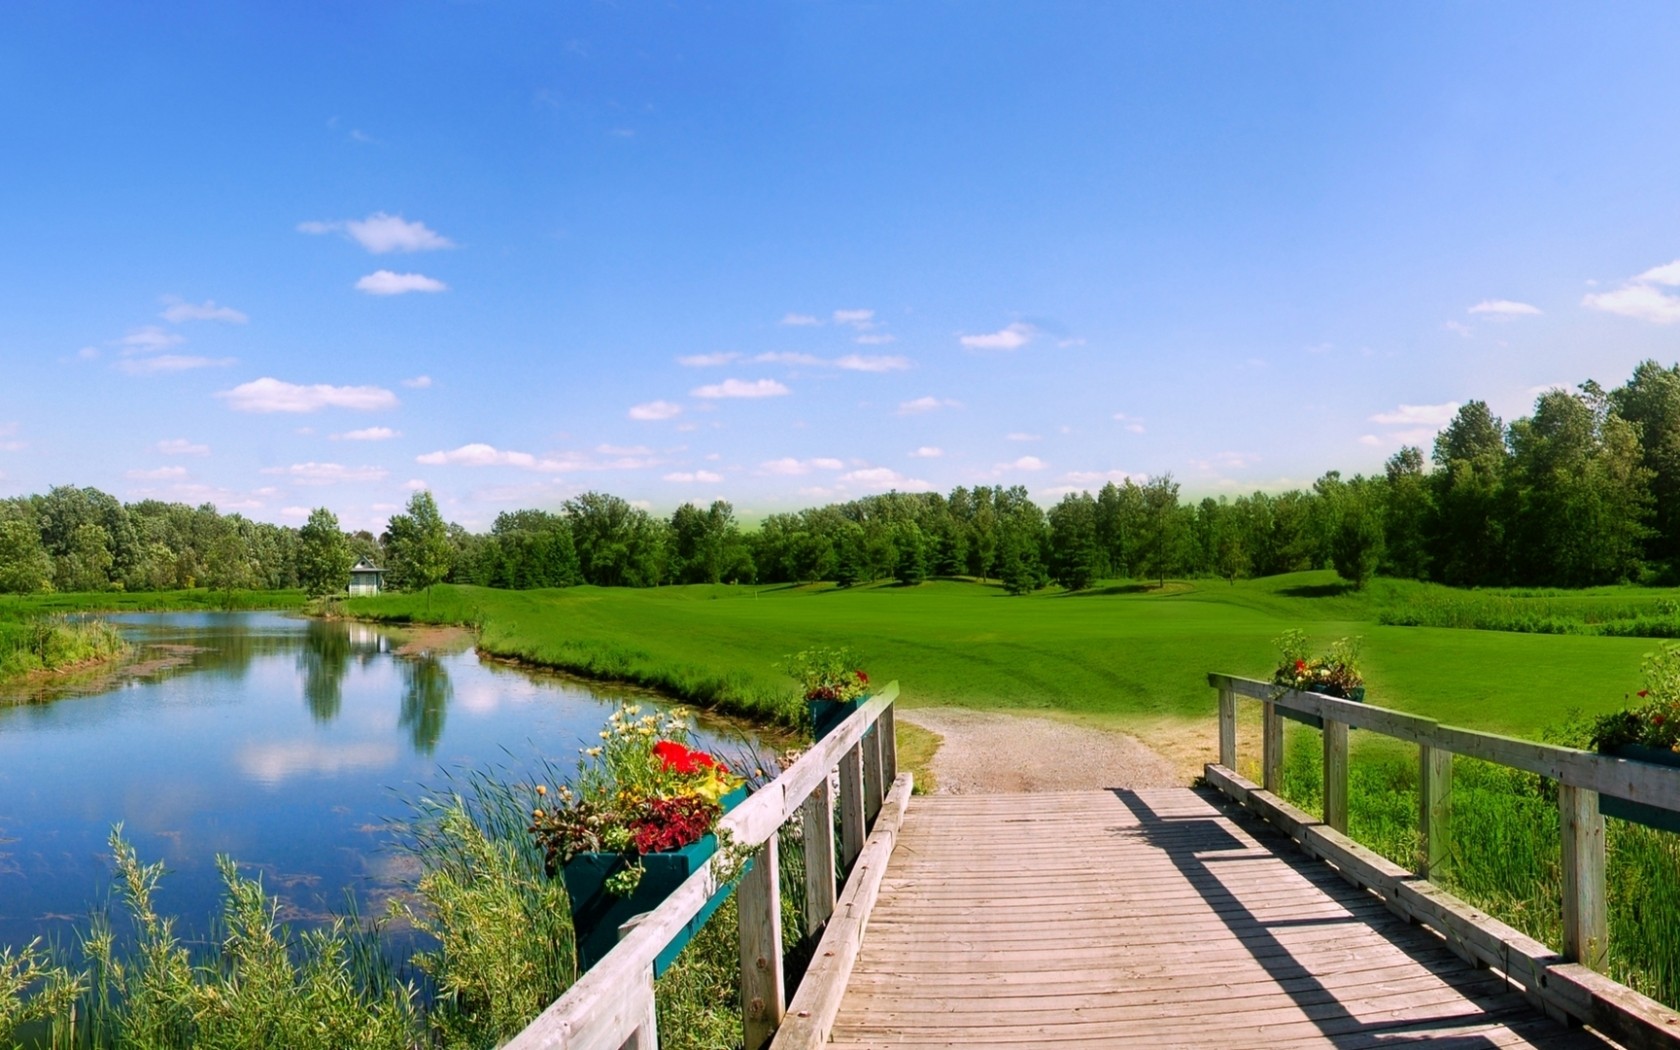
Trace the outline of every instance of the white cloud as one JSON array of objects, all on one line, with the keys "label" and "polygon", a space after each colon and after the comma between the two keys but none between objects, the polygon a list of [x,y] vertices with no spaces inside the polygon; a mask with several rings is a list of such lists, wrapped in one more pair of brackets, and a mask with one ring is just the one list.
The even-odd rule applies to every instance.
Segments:
[{"label": "white cloud", "polygon": [[715,367],[724,365],[739,359],[741,355],[736,352],[715,352],[717,353],[689,355],[678,357],[676,362],[686,367]]},{"label": "white cloud", "polygon": [[1382,446],[1389,443],[1383,439],[1371,434],[1367,434],[1359,437],[1358,442],[1363,445],[1372,446]]},{"label": "white cloud", "polygon": [[1193,459],[1189,461],[1192,468],[1204,472],[1210,472],[1220,469],[1239,469],[1255,465],[1261,460],[1259,454],[1227,451],[1219,453],[1208,459]]},{"label": "white cloud", "polygon": [[448,290],[448,286],[442,281],[416,273],[399,274],[389,270],[379,270],[358,280],[355,287],[367,294],[381,296],[394,296],[413,292],[438,293]]},{"label": "white cloud", "polygon": [[873,334],[862,334],[855,337],[854,342],[863,345],[884,345],[896,341],[896,335],[884,333],[875,333]]},{"label": "white cloud", "polygon": [[183,336],[154,325],[149,325],[133,331],[116,341],[125,353],[138,353],[153,352],[177,345],[185,341]]},{"label": "white cloud", "polygon": [[169,480],[187,477],[188,472],[185,467],[177,466],[168,466],[152,469],[139,469],[126,471],[125,477],[136,480]]},{"label": "white cloud", "polygon": [[1020,322],[1015,322],[996,332],[987,334],[962,336],[959,341],[966,348],[980,350],[1015,350],[1029,343],[1036,333],[1033,326]]},{"label": "white cloud", "polygon": [[192,304],[172,298],[166,299],[166,308],[160,316],[173,323],[179,323],[191,320],[214,320],[240,324],[248,323],[248,316],[242,312],[227,306],[219,306],[212,300],[207,300],[201,304]]},{"label": "white cloud", "polygon": [[169,439],[158,442],[154,447],[160,454],[169,455],[204,456],[210,454],[210,448],[207,444],[195,443],[185,439]]},{"label": "white cloud", "polygon": [[812,466],[819,469],[830,470],[838,470],[843,469],[845,465],[843,461],[835,458],[823,457],[817,457],[809,461]]},{"label": "white cloud", "polygon": [[423,491],[429,488],[428,482],[418,479],[410,479],[404,483],[403,488],[409,491]]},{"label": "white cloud", "polygon": [[820,367],[829,364],[826,360],[806,353],[790,352],[766,352],[753,357],[753,361],[757,363],[779,363],[812,367]]},{"label": "white cloud", "polygon": [[1443,328],[1456,333],[1465,338],[1472,337],[1474,330],[1470,325],[1454,320],[1449,320],[1443,324]]},{"label": "white cloud", "polygon": [[861,355],[854,354],[842,356],[833,363],[838,367],[845,370],[878,373],[907,370],[912,366],[908,358],[895,355]]},{"label": "white cloud", "polygon": [[136,375],[176,372],[209,367],[227,367],[237,362],[235,358],[210,358],[199,356],[168,354],[160,354],[155,356],[130,358],[119,361],[115,367],[126,373]]},{"label": "white cloud", "polygon": [[1033,442],[1042,440],[1042,435],[1020,432],[1013,432],[1006,435],[1006,440],[1017,442]]},{"label": "white cloud", "polygon": [[417,462],[426,465],[493,466],[512,466],[530,469],[540,469],[540,462],[536,456],[526,452],[499,450],[485,443],[469,443],[453,450],[432,452],[415,457]]},{"label": "white cloud", "polygon": [[874,309],[838,309],[833,312],[832,317],[834,323],[852,326],[861,330],[873,327],[875,313]]},{"label": "white cloud", "polygon": [[1467,309],[1470,314],[1488,315],[1503,318],[1538,315],[1542,313],[1540,309],[1530,304],[1505,299],[1485,300]]},{"label": "white cloud", "polygon": [[1453,401],[1436,405],[1399,405],[1396,410],[1376,414],[1370,417],[1370,421],[1390,426],[1414,426],[1425,425],[1442,426],[1450,422],[1460,407],[1460,403]]},{"label": "white cloud", "polygon": [[1099,482],[1122,484],[1129,480],[1139,484],[1148,480],[1149,475],[1118,470],[1109,470],[1107,471],[1075,471],[1064,474],[1064,479],[1076,485],[1093,485]]},{"label": "white cloud", "polygon": [[664,475],[663,480],[682,483],[717,483],[723,480],[722,475],[709,471],[702,470],[694,472],[677,472]]},{"label": "white cloud", "polygon": [[896,414],[903,415],[920,414],[958,405],[956,401],[948,399],[941,399],[929,395],[900,403]]},{"label": "white cloud", "polygon": [[661,400],[650,402],[633,406],[627,412],[629,419],[644,421],[654,421],[670,419],[682,413],[682,407],[673,403]]},{"label": "white cloud", "polygon": [[312,512],[310,508],[297,506],[282,507],[279,513],[283,517],[295,520],[304,520],[308,518]]},{"label": "white cloud", "polygon": [[1143,434],[1145,430],[1142,420],[1124,413],[1115,413],[1112,418],[1121,423],[1126,431],[1135,434]]},{"label": "white cloud", "polygon": [[360,410],[372,410],[392,408],[398,404],[396,396],[389,390],[373,386],[334,386],[326,384],[298,385],[268,377],[264,377],[216,394],[235,411],[263,413],[278,412],[307,413],[330,407]]},{"label": "white cloud", "polygon": [[263,468],[261,472],[266,475],[283,475],[303,484],[329,484],[345,482],[368,482],[383,480],[389,474],[385,468],[373,466],[349,467],[335,463],[318,463],[313,461],[284,467]]},{"label": "white cloud", "polygon": [[1010,463],[999,464],[996,469],[1003,471],[1011,470],[1018,471],[1037,471],[1045,469],[1046,464],[1040,458],[1033,456],[1023,456]]},{"label": "white cloud", "polygon": [[943,456],[944,452],[941,448],[932,446],[922,446],[908,454],[912,458],[939,458]]},{"label": "white cloud", "polygon": [[77,351],[76,357],[81,360],[90,360],[100,358],[101,352],[98,348],[91,346],[84,346]]},{"label": "white cloud", "polygon": [[388,427],[369,427],[332,435],[331,440],[372,441],[380,441],[387,440],[400,436],[400,432]]},{"label": "white cloud", "polygon": [[596,452],[603,455],[622,456],[647,456],[652,454],[652,450],[645,446],[619,446],[608,444],[601,444],[596,447]]},{"label": "white cloud", "polygon": [[784,457],[779,459],[765,462],[761,466],[762,471],[769,474],[783,476],[796,476],[808,473],[811,468],[809,464],[792,457]]},{"label": "white cloud", "polygon": [[306,221],[297,226],[298,231],[306,234],[319,235],[341,230],[371,253],[414,252],[444,249],[455,247],[452,241],[430,229],[420,221],[408,222],[399,215],[377,212],[364,219],[338,222]]},{"label": "white cloud", "polygon": [[1680,286],[1680,259],[1670,263],[1650,269],[1637,276],[1634,280],[1639,283],[1654,284],[1669,286]]},{"label": "white cloud", "polygon": [[790,312],[785,314],[779,323],[785,326],[818,326],[823,323],[820,319],[812,315]]},{"label": "white cloud", "polygon": [[1590,294],[1583,298],[1583,304],[1589,308],[1659,324],[1669,324],[1680,320],[1680,296],[1668,294],[1649,284],[1636,283],[1610,292]]},{"label": "white cloud", "polygon": [[786,386],[774,380],[766,379],[751,381],[728,379],[722,383],[703,386],[690,391],[692,396],[709,399],[730,398],[760,398],[786,395],[791,392]]},{"label": "white cloud", "polygon": [[419,375],[414,377],[401,380],[400,383],[404,387],[416,389],[423,389],[430,388],[433,384],[433,379],[428,375]]}]

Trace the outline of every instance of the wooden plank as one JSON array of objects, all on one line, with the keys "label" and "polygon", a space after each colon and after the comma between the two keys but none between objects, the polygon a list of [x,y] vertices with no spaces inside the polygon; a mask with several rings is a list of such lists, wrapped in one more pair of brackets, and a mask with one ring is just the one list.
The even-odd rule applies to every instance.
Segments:
[{"label": "wooden plank", "polygon": [[841,838],[840,870],[848,873],[863,847],[865,836],[864,781],[861,739],[839,760],[840,814]]},{"label": "wooden plank", "polygon": [[872,827],[880,809],[886,788],[882,778],[881,739],[878,724],[869,728],[862,739],[863,791],[865,828]]},{"label": "wooden plank", "polygon": [[1629,1050],[1677,1050],[1680,1046],[1680,1013],[1580,964],[1562,963],[1547,968],[1545,977],[1553,994],[1569,1005],[1571,1013],[1616,1040]]},{"label": "wooden plank", "polygon": [[815,956],[791,1002],[786,1019],[776,1034],[771,1050],[803,1050],[826,1043],[841,1004],[892,856],[913,790],[913,777],[907,772],[896,778],[872,833],[843,892],[834,919],[818,945]]},{"label": "wooden plank", "polygon": [[782,1018],[785,1003],[780,909],[778,839],[771,836],[759,849],[751,866],[741,878],[738,890],[741,1007],[744,1031],[744,1050],[758,1050],[769,1042]]},{"label": "wooden plank", "polygon": [[657,1010],[655,1001],[653,968],[649,966],[633,990],[627,990],[627,997],[640,1004],[641,1020],[624,1044],[622,1050],[658,1050]]},{"label": "wooden plank", "polygon": [[1563,954],[1569,961],[1578,962],[1600,972],[1605,969],[1608,945],[1605,873],[1605,829],[1597,792],[1564,784],[1559,789],[1563,884]]},{"label": "wooden plank", "polygon": [[884,784],[891,786],[896,783],[898,772],[895,705],[889,705],[882,712],[877,723],[881,740],[882,774]]},{"label": "wooden plank", "polygon": [[1235,769],[1237,764],[1237,748],[1236,695],[1227,685],[1219,689],[1219,764],[1230,769]]},{"label": "wooden plank", "polygon": [[835,856],[835,831],[832,781],[825,777],[808,797],[801,810],[801,820],[805,883],[804,906],[805,931],[807,935],[815,934],[828,920],[834,910],[837,890]]},{"label": "wooden plank", "polygon": [[1420,746],[1419,815],[1420,841],[1419,874],[1424,878],[1438,879],[1451,873],[1452,863],[1451,819],[1452,797],[1452,752],[1424,743]]},{"label": "wooden plank", "polygon": [[1284,749],[1283,721],[1277,704],[1271,700],[1263,702],[1262,754],[1263,785],[1266,791],[1275,792],[1281,790]]},{"label": "wooden plank", "polygon": [[1348,727],[1346,723],[1326,718],[1322,730],[1322,749],[1323,821],[1333,829],[1343,832],[1347,831],[1348,811]]}]

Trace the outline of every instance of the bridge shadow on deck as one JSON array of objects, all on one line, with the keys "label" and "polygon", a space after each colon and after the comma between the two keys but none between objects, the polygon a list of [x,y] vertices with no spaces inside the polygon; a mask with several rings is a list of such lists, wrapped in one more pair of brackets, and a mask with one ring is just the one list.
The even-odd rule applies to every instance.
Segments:
[{"label": "bridge shadow on deck", "polygon": [[[1136,833],[1166,856],[1252,958],[1315,1026],[1329,1045],[1340,1048],[1364,1048],[1421,1043],[1444,1050],[1487,1050],[1510,1045],[1509,1036],[1499,1042],[1480,1032],[1453,1031],[1505,1024],[1532,1037],[1529,1045],[1614,1050],[1614,1045],[1581,1030],[1569,1030],[1541,1016],[1519,993],[1486,970],[1476,971],[1432,936],[1396,917],[1371,895],[1346,882],[1326,864],[1298,850],[1295,843],[1263,821],[1212,792],[1194,792],[1217,812],[1207,815],[1160,815],[1136,790],[1112,789],[1111,793],[1135,816],[1139,828],[1111,828],[1111,832]],[[1461,1002],[1444,1004],[1437,1013],[1374,1021],[1361,1020],[1279,934],[1285,930],[1340,924],[1367,926],[1399,953],[1463,997]],[[1344,916],[1269,920],[1261,918],[1220,877],[1231,865],[1281,863],[1345,910]],[[1222,818],[1235,824],[1266,851],[1259,854],[1222,826]]]}]

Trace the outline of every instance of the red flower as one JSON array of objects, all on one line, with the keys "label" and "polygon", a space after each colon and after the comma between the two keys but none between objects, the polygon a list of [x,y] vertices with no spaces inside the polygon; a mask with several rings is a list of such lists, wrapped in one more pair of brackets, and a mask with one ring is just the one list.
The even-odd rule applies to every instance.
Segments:
[{"label": "red flower", "polygon": [[1665,716],[1660,713],[1653,715],[1652,720],[1651,719],[1653,725],[1662,725],[1665,721]]},{"label": "red flower", "polygon": [[1303,672],[1306,668],[1306,664],[1304,660],[1298,660],[1295,663],[1295,669],[1297,673]]},{"label": "red flower", "polygon": [[716,768],[723,772],[728,773],[728,767],[704,752],[690,749],[675,741],[661,740],[654,745],[653,752],[660,760],[664,769],[684,775],[691,775],[708,768]]},{"label": "red flower", "polygon": [[867,684],[869,679],[866,673],[860,669],[855,672],[860,683]]},{"label": "red flower", "polygon": [[645,853],[676,849],[697,841],[708,832],[720,809],[717,805],[692,795],[675,798],[647,800],[641,813],[630,822],[633,845],[638,852]]},{"label": "red flower", "polygon": [[1637,691],[1637,697],[1644,698],[1648,696],[1648,690],[1642,690]]}]

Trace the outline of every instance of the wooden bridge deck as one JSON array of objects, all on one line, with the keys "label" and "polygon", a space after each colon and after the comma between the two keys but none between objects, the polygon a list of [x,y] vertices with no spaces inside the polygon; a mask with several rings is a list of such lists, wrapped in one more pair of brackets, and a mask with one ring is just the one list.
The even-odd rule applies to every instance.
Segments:
[{"label": "wooden bridge deck", "polygon": [[1260,821],[1188,788],[1036,795],[919,797],[909,806],[832,1032],[834,1046],[860,1048],[951,1046],[1228,1047],[1607,1047],[1614,1044],[1547,1019],[1498,975],[1472,967]]}]

